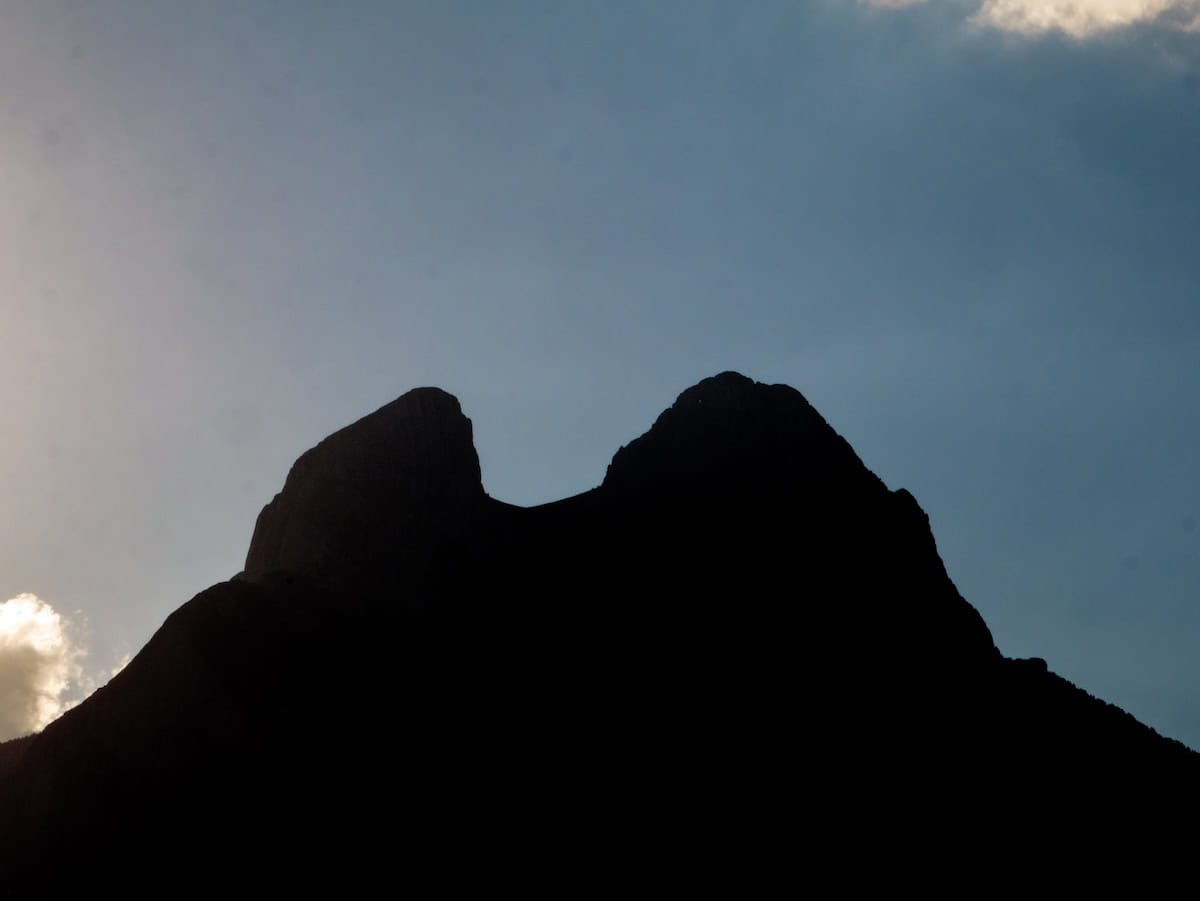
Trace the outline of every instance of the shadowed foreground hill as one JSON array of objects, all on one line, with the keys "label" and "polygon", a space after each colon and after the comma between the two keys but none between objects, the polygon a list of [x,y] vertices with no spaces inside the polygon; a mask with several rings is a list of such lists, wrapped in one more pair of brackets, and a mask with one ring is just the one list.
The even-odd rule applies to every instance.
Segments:
[{"label": "shadowed foreground hill", "polygon": [[836,849],[863,842],[863,826],[912,810],[954,812],[949,831],[1050,817],[1120,817],[1134,807],[1174,804],[1200,776],[1198,756],[1048,671],[1044,662],[1006,659],[944,571],[926,516],[907,491],[889,491],[798,392],[726,372],[686,390],[645,435],[618,450],[599,488],[543,507],[517,508],[486,496],[469,422],[452,395],[418,388],[325,440],[300,458],[257,522],[243,573],[200,594],[171,615],[139,655],[111,683],[35,737],[0,745],[0,869],[13,880],[55,872],[56,884],[129,884],[130,873],[219,880],[234,875],[298,886],[315,877],[442,873],[448,879],[493,879],[498,872],[572,873],[575,885],[682,869],[694,879],[780,863],[795,853],[788,817],[822,825],[820,844]]}]

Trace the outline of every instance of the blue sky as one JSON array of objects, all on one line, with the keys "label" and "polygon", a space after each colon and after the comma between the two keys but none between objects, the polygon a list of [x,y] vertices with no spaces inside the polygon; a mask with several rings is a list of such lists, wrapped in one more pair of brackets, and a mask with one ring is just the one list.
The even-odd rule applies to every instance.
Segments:
[{"label": "blue sky", "polygon": [[323,436],[414,386],[436,384],[458,395],[473,421],[487,489],[500,499],[532,505],[598,484],[609,458],[691,383],[726,368],[799,388],[890,486],[909,488],[929,514],[948,571],[1010,656],[1046,656],[1052,668],[1166,733],[1200,748],[1200,557],[1197,396],[1200,352],[1200,35],[1197,3],[1148,0],[945,2],[345,2],[78,3],[11,0],[0,14],[0,480],[0,599],[31,592],[68,617],[95,673],[141,645],[177,605],[240,568],[258,510],[280,487],[292,459]]}]

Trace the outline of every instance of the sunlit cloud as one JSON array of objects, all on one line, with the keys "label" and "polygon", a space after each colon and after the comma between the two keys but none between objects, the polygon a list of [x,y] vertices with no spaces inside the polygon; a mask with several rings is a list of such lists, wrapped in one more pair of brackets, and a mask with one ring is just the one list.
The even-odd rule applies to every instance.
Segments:
[{"label": "sunlit cloud", "polygon": [[[974,3],[958,4],[969,11],[965,20],[974,26],[1030,36],[1057,32],[1079,39],[1086,39],[1138,25],[1151,23],[1178,30],[1200,31],[1200,0],[980,0]],[[877,8],[894,9],[922,4],[928,0],[862,0],[865,4]]]},{"label": "sunlit cloud", "polygon": [[1200,2],[1196,0],[986,0],[971,21],[977,24],[1029,35],[1058,31],[1081,39],[1143,23],[1158,22],[1174,28],[1194,29],[1200,19]]},{"label": "sunlit cloud", "polygon": [[78,637],[82,630],[80,622],[70,620],[34,594],[25,593],[0,603],[0,742],[38,731],[85,699],[123,670],[132,657],[126,652],[110,666],[84,668],[88,653]]},{"label": "sunlit cloud", "polygon": [[85,652],[71,639],[68,621],[48,604],[33,594],[23,594],[0,603],[0,741],[40,730],[63,713],[70,703],[67,698],[72,688],[81,684],[83,676],[80,662]]}]

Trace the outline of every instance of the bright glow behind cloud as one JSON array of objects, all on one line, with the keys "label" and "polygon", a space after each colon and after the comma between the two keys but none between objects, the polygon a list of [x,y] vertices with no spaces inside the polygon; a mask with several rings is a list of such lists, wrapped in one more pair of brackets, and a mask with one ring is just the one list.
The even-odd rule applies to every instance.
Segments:
[{"label": "bright glow behind cloud", "polygon": [[[1061,32],[1081,40],[1139,24],[1157,22],[1168,27],[1184,30],[1200,30],[1200,0],[982,0],[968,20],[973,25],[1032,36],[1053,32]],[[867,5],[883,8],[895,8],[916,5],[927,0],[865,0]]]},{"label": "bright glow behind cloud", "polygon": [[69,689],[83,680],[79,660],[84,652],[74,644],[69,635],[66,620],[48,604],[32,594],[23,594],[0,603],[0,741],[37,731],[62,714],[70,705],[65,698]]}]

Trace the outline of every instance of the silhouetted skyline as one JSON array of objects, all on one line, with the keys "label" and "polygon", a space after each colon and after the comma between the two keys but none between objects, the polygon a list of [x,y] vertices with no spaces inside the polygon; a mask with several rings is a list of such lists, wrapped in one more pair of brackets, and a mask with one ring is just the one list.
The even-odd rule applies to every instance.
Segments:
[{"label": "silhouetted skyline", "polygon": [[[434,878],[496,884],[495,858],[527,872],[625,883],[632,877],[711,886],[717,873],[787,878],[797,859],[773,812],[801,809],[811,823],[878,822],[919,805],[932,825],[915,831],[816,829],[804,853],[925,850],[942,823],[970,845],[1046,820],[1064,843],[1093,829],[1110,836],[1164,821],[1167,811],[1190,808],[1200,756],[1056,674],[1046,660],[1008,658],[997,649],[987,624],[947,577],[927,516],[909,492],[889,489],[798,391],[723,371],[683,391],[652,427],[616,450],[599,487],[550,504],[521,508],[487,496],[470,421],[456,397],[434,386],[414,389],[329,436],[297,458],[280,491],[258,516],[243,571],[184,603],[110,684],[34,736],[0,744],[0,873],[12,889],[53,876],[55,888],[104,887],[127,882],[133,856],[144,884],[267,881],[274,887]],[[683,866],[667,851],[686,848]]]},{"label": "silhouetted skyline", "polygon": [[501,3],[348,2],[75,3],[14,0],[0,14],[0,132],[3,136],[0,293],[3,528],[0,532],[0,600],[31,592],[74,621],[93,678],[138,648],[184,599],[239,570],[255,517],[298,452],[414,385],[443,385],[473,419],[486,490],[501,500],[534,505],[599,485],[615,443],[640,433],[683,387],[725,368],[799,388],[891,488],[908,488],[928,514],[950,577],[986,620],[1005,655],[1047,658],[1060,673],[1168,735],[1200,748],[1195,638],[1200,628],[1200,483],[1195,474],[1200,386],[1200,257],[1194,250],[1200,195],[1200,33],[1183,29],[1186,3],[1148,19],[1135,2],[1118,28],[1021,33],[1010,23],[968,17],[988,4],[811,2]]}]

